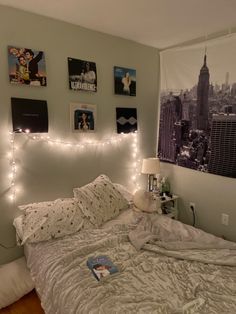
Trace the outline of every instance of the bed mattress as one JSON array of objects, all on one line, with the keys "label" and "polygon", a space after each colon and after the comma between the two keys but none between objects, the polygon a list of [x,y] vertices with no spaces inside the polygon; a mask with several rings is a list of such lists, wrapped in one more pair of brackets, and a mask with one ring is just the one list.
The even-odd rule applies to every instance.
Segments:
[{"label": "bed mattress", "polygon": [[[108,223],[101,229],[87,230],[55,240],[26,245],[25,249],[27,257],[27,263],[46,314],[78,314],[145,313],[158,313],[162,314],[181,313],[196,314],[227,313],[236,314],[236,267],[210,264],[192,260],[177,258],[171,256],[163,251],[145,249],[137,250],[130,242],[129,235],[135,228],[145,214],[141,214],[132,210],[128,210],[115,220]],[[86,264],[90,256],[107,255],[119,269],[118,274],[98,282],[91,273]]]}]

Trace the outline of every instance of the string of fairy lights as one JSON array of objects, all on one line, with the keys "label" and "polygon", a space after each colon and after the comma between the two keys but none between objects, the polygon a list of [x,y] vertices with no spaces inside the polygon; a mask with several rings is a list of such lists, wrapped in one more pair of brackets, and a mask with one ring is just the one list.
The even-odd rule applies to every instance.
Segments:
[{"label": "string of fairy lights", "polygon": [[[138,180],[140,173],[140,159],[138,159],[139,154],[138,143],[138,132],[117,135],[108,139],[103,140],[99,141],[88,140],[79,142],[72,142],[59,139],[52,138],[48,136],[32,135],[29,131],[25,130],[22,134],[24,134],[29,140],[34,141],[42,141],[50,145],[54,145],[57,147],[71,147],[75,148],[75,152],[77,153],[81,152],[90,147],[96,147],[94,148],[103,147],[114,146],[126,140],[129,140],[129,145],[131,145],[131,160],[130,170],[132,173],[131,180],[135,190],[140,188]],[[17,149],[16,140],[16,136],[14,132],[10,132],[10,150],[8,154],[9,164],[10,162],[10,171],[9,175],[10,183],[8,198],[13,202],[16,201],[19,188],[17,185],[17,175],[20,170],[20,164],[16,160]]]}]

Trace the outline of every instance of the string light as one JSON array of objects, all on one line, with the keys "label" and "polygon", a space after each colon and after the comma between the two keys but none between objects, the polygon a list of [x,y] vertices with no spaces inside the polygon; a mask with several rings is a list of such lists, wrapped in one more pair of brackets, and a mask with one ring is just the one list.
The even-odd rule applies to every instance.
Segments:
[{"label": "string light", "polygon": [[15,177],[16,178],[17,167],[15,159],[15,149],[16,151],[15,142],[15,133],[11,132],[10,131],[10,136],[11,150],[7,155],[9,159],[10,167],[10,171],[9,176],[10,180],[9,195],[9,199],[12,201],[14,201],[16,196]]},{"label": "string light", "polygon": [[[24,133],[30,140],[35,141],[43,141],[51,145],[61,146],[69,148],[73,147],[80,151],[84,151],[85,148],[92,147],[104,147],[112,145],[116,145],[122,141],[126,139],[132,138],[131,146],[132,150],[131,154],[132,156],[131,163],[131,167],[132,174],[131,178],[135,191],[141,187],[138,182],[138,178],[140,174],[140,160],[137,160],[138,150],[138,136],[137,132],[127,134],[123,134],[100,141],[95,141],[89,140],[78,143],[75,143],[59,139],[58,138],[54,139],[48,136],[39,136],[30,134],[30,130],[26,130],[23,132],[20,128],[17,133]],[[15,154],[17,147],[15,143],[15,133],[10,131],[10,137],[11,151],[6,155],[9,159],[10,165],[10,170],[9,177],[10,179],[9,198],[11,201],[15,201],[18,190],[16,186],[16,176],[18,168],[15,158]]]}]

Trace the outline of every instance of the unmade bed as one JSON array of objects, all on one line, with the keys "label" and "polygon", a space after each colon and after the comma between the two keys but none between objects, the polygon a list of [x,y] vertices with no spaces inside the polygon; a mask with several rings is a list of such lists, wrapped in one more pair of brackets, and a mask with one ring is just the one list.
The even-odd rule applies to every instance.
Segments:
[{"label": "unmade bed", "polygon": [[[91,226],[61,237],[40,241],[25,241],[25,252],[29,269],[46,314],[135,313],[207,313],[236,313],[236,244],[213,236],[200,230],[155,213],[145,213],[138,211],[134,205],[97,227]],[[97,281],[86,264],[90,256],[107,255],[118,268],[119,272],[101,281]]]}]

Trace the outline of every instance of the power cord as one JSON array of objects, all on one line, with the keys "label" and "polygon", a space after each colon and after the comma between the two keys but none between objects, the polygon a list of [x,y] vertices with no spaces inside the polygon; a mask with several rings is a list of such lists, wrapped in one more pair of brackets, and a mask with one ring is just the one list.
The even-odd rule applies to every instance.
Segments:
[{"label": "power cord", "polygon": [[17,244],[16,244],[13,246],[6,246],[0,243],[0,247],[4,248],[5,249],[11,249],[17,247]]},{"label": "power cord", "polygon": [[190,206],[190,208],[192,211],[193,217],[193,221],[192,226],[195,226],[196,217],[195,216],[195,210],[194,206]]}]

